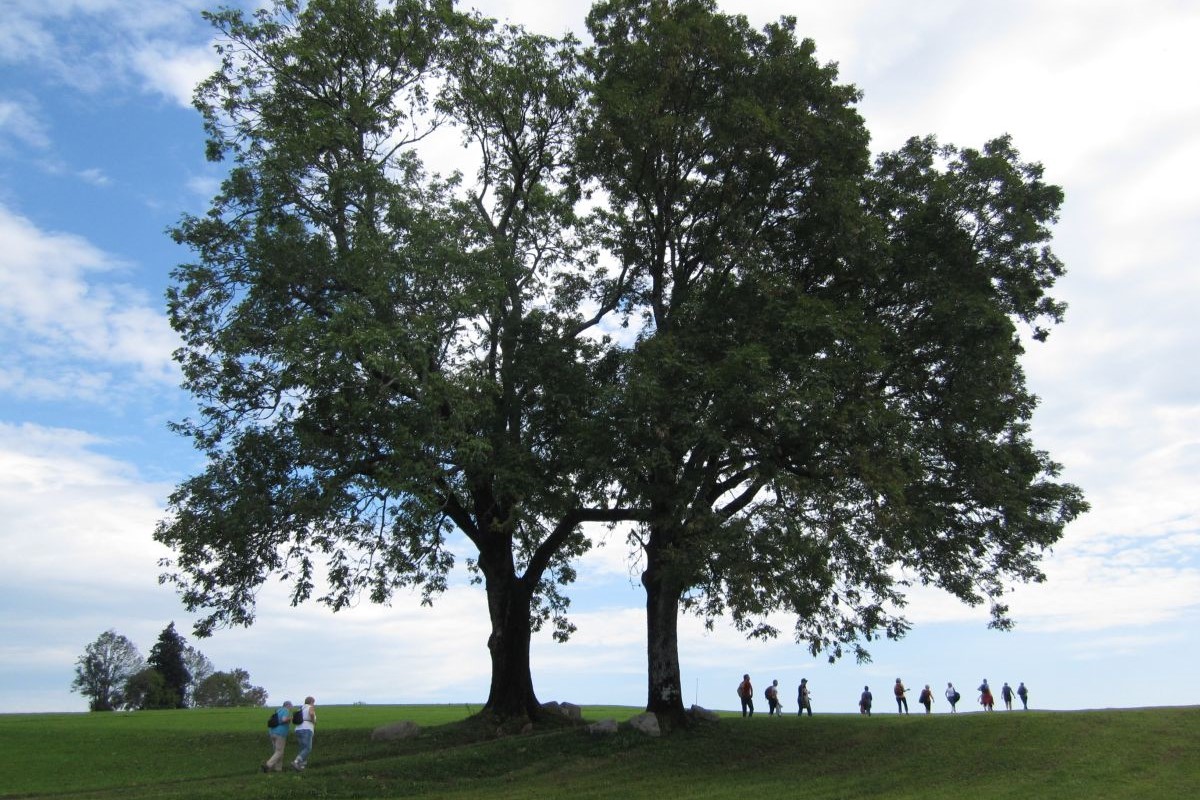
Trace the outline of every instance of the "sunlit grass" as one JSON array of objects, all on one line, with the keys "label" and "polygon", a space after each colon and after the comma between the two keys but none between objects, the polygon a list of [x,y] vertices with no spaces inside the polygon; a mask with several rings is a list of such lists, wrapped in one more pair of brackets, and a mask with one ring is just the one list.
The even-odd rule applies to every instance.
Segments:
[{"label": "sunlit grass", "polygon": [[[303,774],[262,775],[257,768],[270,752],[264,724],[270,709],[193,710],[104,714],[0,715],[0,797],[153,798],[461,797],[538,798],[934,798],[1178,798],[1195,796],[1200,785],[1200,708],[1078,712],[1005,712],[931,716],[857,715],[741,719],[739,715],[656,740],[625,729],[614,735],[593,736],[573,727],[538,728],[533,733],[495,738],[495,730],[466,719],[478,706],[322,706],[310,768]],[[399,720],[412,720],[425,728],[420,738],[398,742],[372,742],[374,727]],[[639,710],[625,707],[587,707],[585,718],[626,720]]]}]

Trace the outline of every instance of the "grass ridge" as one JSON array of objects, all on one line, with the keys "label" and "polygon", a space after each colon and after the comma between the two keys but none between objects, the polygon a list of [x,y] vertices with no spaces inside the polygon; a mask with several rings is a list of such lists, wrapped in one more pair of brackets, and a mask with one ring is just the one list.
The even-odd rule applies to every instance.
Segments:
[{"label": "grass ridge", "polygon": [[[262,775],[257,767],[269,752],[263,708],[96,714],[0,715],[0,799],[71,798],[78,800],[136,800],[143,798],[382,798],[400,797],[591,798],[912,798],[1177,798],[1200,795],[1200,706],[1070,712],[1022,711],[950,715],[828,714],[809,718],[724,715],[720,721],[656,740],[624,728],[615,735],[592,736],[577,728],[548,727],[528,734],[496,738],[465,720],[466,706],[322,706],[310,769],[302,774]],[[415,721],[425,729],[419,738],[398,742],[372,742],[373,728],[400,720]],[[639,708],[584,707],[585,718],[628,720]]]}]

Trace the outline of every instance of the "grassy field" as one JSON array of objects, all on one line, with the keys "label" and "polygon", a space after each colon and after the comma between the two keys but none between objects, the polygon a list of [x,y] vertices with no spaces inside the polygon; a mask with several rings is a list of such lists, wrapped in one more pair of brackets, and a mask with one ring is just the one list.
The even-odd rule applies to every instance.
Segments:
[{"label": "grassy field", "polygon": [[[306,772],[264,775],[257,768],[270,752],[264,724],[270,710],[252,709],[90,714],[0,715],[0,798],[388,798],[392,797],[593,798],[902,798],[986,800],[990,798],[1187,798],[1200,796],[1200,707],[1074,712],[1004,712],[951,715],[821,715],[811,718],[730,717],[658,740],[625,730],[599,738],[570,727],[501,738],[482,738],[478,727],[464,723],[467,706],[322,706],[310,766]],[[427,727],[422,736],[405,742],[375,743],[369,737],[376,725],[408,719]],[[587,719],[629,719],[638,709],[586,707]],[[297,749],[293,738],[287,752],[289,760]]]}]

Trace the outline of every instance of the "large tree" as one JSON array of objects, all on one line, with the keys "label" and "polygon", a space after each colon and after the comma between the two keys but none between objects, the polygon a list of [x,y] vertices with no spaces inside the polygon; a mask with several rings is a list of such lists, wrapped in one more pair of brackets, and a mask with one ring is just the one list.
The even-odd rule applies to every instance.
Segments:
[{"label": "large tree", "polygon": [[144,661],[135,644],[126,637],[110,629],[97,636],[96,640],[85,647],[85,652],[77,659],[72,689],[89,698],[89,711],[111,711],[121,707],[124,702],[124,689],[128,679],[143,668]]},{"label": "large tree", "polygon": [[867,133],[853,106],[858,92],[836,82],[836,68],[816,62],[813,42],[796,40],[791,18],[753,31],[742,17],[719,14],[711,0],[612,0],[596,4],[587,21],[595,43],[587,60],[595,83],[583,161],[607,191],[619,264],[632,281],[623,309],[639,328],[622,405],[625,489],[650,515],[636,535],[643,552],[648,626],[648,708],[673,721],[684,720],[675,627],[681,606],[712,620],[726,613],[750,635],[775,635],[771,612],[792,612],[797,639],[836,658],[848,644],[863,658],[862,640],[904,633],[904,587],[913,580],[941,587],[969,604],[993,600],[994,625],[1009,625],[1000,597],[1008,580],[1039,580],[1038,559],[1084,506],[1076,487],[1054,482],[1058,467],[1028,440],[1028,420],[1034,406],[1018,361],[1023,344],[1015,322],[1058,322],[1062,309],[1045,294],[1063,269],[1044,244],[1062,196],[1002,138],[980,152],[941,147],[921,139],[870,167]]},{"label": "large tree", "polygon": [[123,707],[127,710],[167,710],[179,708],[179,693],[168,684],[162,673],[152,667],[146,667],[129,678],[124,687]]},{"label": "large tree", "polygon": [[197,684],[194,694],[194,706],[199,707],[259,707],[265,705],[267,697],[265,689],[251,684],[249,673],[242,668],[236,668],[228,672],[222,671],[212,672]]},{"label": "large tree", "polygon": [[187,707],[187,694],[192,678],[185,661],[187,646],[184,637],[175,630],[174,622],[171,622],[160,634],[147,659],[148,668],[158,673],[162,678],[173,707],[182,708]]},{"label": "large tree", "polygon": [[[489,711],[508,718],[539,713],[529,669],[530,632],[551,621],[559,638],[571,632],[558,586],[573,579],[569,560],[587,545],[579,525],[620,516],[609,500],[607,419],[617,373],[603,338],[591,332],[619,293],[592,277],[591,246],[574,208],[580,195],[568,172],[579,73],[571,46],[456,14],[449,3],[400,0],[381,10],[370,0],[313,0],[303,9],[288,0],[248,18],[235,10],[209,15],[222,34],[223,66],[196,93],[209,135],[209,157],[232,161],[230,173],[207,216],[184,218],[174,235],[197,252],[198,262],[178,267],[169,300],[171,321],[185,341],[179,355],[187,386],[201,403],[199,418],[178,426],[206,454],[208,467],[179,487],[155,536],[177,552],[170,573],[189,609],[206,609],[196,632],[253,621],[255,593],[273,575],[289,583],[294,603],[314,596],[337,611],[363,592],[385,603],[399,586],[419,586],[427,602],[446,586],[453,534],[462,534],[477,553],[468,564],[484,582],[491,622]],[[439,119],[454,124],[479,161],[476,173],[445,183],[425,176],[414,146]],[[428,103],[430,86],[441,86],[436,108]]]},{"label": "large tree", "polygon": [[195,647],[189,644],[184,646],[183,655],[183,663],[189,675],[189,679],[184,692],[184,702],[186,706],[194,705],[195,691],[215,670],[214,663]]}]

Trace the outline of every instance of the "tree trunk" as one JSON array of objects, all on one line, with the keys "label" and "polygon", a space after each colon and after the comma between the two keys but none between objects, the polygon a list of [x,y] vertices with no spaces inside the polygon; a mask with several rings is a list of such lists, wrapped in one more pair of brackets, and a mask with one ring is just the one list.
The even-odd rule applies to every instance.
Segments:
[{"label": "tree trunk", "polygon": [[668,730],[675,727],[685,727],[689,721],[684,711],[678,653],[677,628],[679,607],[683,589],[677,580],[671,580],[669,569],[664,568],[659,547],[654,545],[654,534],[646,549],[648,566],[641,576],[646,593],[648,677],[648,696],[646,710],[657,715],[661,726]]},{"label": "tree trunk", "polygon": [[510,562],[507,568],[491,569],[480,559],[485,579],[491,625],[488,647],[491,659],[491,681],[488,699],[483,711],[490,713],[501,722],[530,721],[536,720],[541,710],[533,688],[530,666],[531,629],[530,622],[532,594],[525,581],[515,575]]}]

